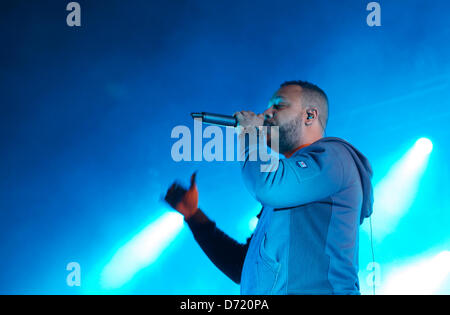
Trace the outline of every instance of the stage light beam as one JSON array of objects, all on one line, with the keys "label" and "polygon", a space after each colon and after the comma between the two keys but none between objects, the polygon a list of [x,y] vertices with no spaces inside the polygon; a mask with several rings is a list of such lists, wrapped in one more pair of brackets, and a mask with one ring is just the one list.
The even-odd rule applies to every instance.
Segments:
[{"label": "stage light beam", "polygon": [[431,153],[433,148],[433,144],[430,139],[424,138],[419,138],[421,139],[417,140],[416,144],[415,144],[418,148],[420,150],[426,155]]},{"label": "stage light beam", "polygon": [[[433,147],[431,140],[424,138],[420,138],[415,143],[411,149],[396,163],[393,165],[385,177],[375,186],[374,193],[374,210],[373,217],[375,226],[373,235],[375,239],[380,240],[393,231],[401,218],[414,202],[420,180],[427,166],[429,156],[432,151]],[[368,231],[369,227],[365,223],[364,230]]]},{"label": "stage light beam", "polygon": [[104,268],[101,274],[100,286],[104,289],[118,289],[133,278],[139,271],[156,261],[163,251],[176,237],[183,226],[183,216],[175,212],[168,212],[146,227],[118,250],[109,262]]},{"label": "stage light beam", "polygon": [[442,286],[449,280],[450,272],[450,251],[446,250],[434,256],[421,259],[411,264],[394,269],[388,277],[384,286],[383,294],[402,294],[425,295],[437,294]]}]

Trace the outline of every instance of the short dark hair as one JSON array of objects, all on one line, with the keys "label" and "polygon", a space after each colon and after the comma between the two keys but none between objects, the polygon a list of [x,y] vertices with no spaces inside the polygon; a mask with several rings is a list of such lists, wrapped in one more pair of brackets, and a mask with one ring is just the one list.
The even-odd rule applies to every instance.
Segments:
[{"label": "short dark hair", "polygon": [[328,110],[328,98],[325,92],[320,88],[316,85],[309,82],[300,80],[294,81],[287,81],[281,84],[281,87],[283,87],[291,85],[295,85],[299,86],[303,89],[302,94],[302,104],[305,106],[311,106],[319,108],[319,121],[325,131],[327,125],[329,108]]}]

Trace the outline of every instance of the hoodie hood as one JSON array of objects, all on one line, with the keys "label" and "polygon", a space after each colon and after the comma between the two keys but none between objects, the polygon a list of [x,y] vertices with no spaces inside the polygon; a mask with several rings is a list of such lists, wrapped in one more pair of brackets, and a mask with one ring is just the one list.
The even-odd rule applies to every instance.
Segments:
[{"label": "hoodie hood", "polygon": [[373,189],[371,181],[373,173],[372,168],[367,158],[358,150],[352,145],[346,141],[342,139],[334,137],[326,137],[319,140],[318,142],[338,142],[342,144],[350,153],[353,158],[358,169],[362,185],[363,195],[363,199],[361,211],[360,224],[362,224],[365,218],[369,218],[373,212],[373,204],[374,200],[373,195]]}]

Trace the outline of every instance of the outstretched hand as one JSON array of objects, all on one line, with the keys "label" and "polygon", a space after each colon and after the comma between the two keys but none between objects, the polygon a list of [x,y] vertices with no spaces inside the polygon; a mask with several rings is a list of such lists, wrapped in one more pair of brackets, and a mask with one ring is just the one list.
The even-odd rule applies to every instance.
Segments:
[{"label": "outstretched hand", "polygon": [[190,187],[187,189],[175,182],[171,186],[168,190],[164,199],[171,207],[179,212],[187,219],[196,213],[198,209],[198,192],[196,182],[196,172],[194,172],[191,177]]}]

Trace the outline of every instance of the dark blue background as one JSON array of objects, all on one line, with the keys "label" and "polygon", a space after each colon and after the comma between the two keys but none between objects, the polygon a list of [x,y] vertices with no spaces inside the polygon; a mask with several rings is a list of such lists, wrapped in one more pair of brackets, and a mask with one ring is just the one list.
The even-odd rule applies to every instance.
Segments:
[{"label": "dark blue background", "polygon": [[[66,264],[74,260],[81,264],[83,279],[95,279],[97,270],[114,252],[120,243],[139,231],[145,223],[170,210],[159,199],[175,178],[187,183],[191,173],[197,169],[201,208],[228,233],[242,242],[249,234],[246,223],[260,209],[242,184],[238,163],[175,163],[171,157],[171,130],[177,125],[192,126],[190,111],[205,111],[229,114],[245,109],[262,112],[274,91],[286,80],[303,79],[316,83],[327,92],[330,100],[330,117],[328,135],[346,138],[368,156],[375,170],[374,184],[385,175],[391,165],[421,136],[430,137],[435,147],[415,203],[394,234],[377,246],[379,261],[387,264],[449,243],[448,228],[450,222],[448,193],[450,46],[449,2],[423,0],[381,1],[383,26],[371,28],[366,23],[368,1],[358,0],[335,1],[197,0],[143,1],[81,0],[82,27],[66,26],[66,1],[1,1],[0,10],[0,293],[84,293],[83,289],[66,286]],[[202,253],[186,227],[158,261],[141,272],[124,290],[130,293],[194,294],[239,293],[239,288],[218,271]],[[368,235],[361,233],[361,270],[371,260]]]}]

